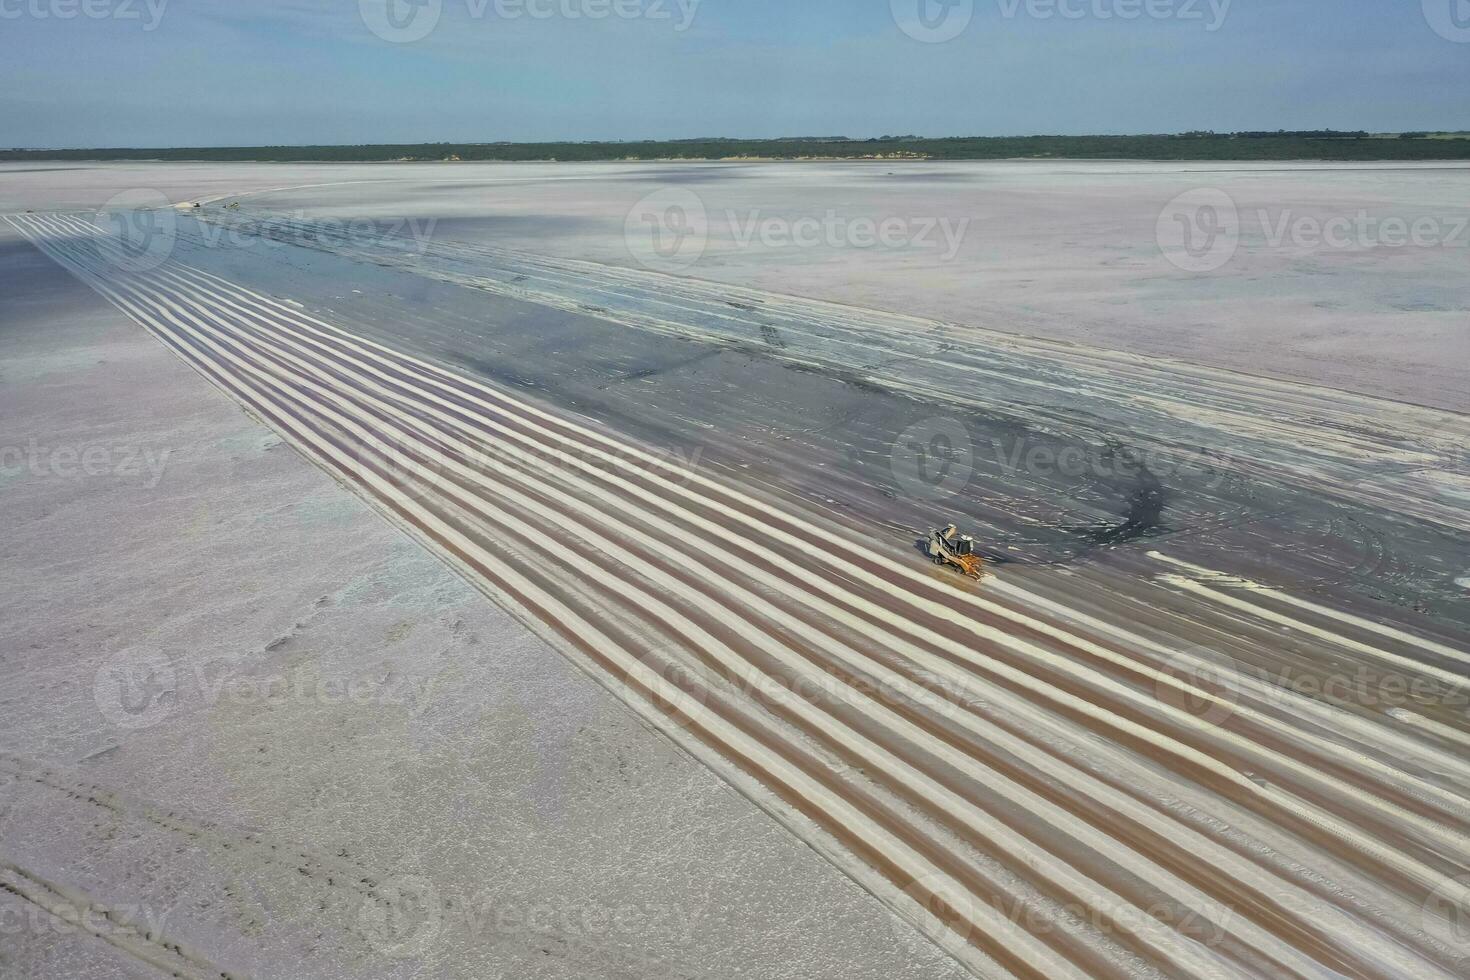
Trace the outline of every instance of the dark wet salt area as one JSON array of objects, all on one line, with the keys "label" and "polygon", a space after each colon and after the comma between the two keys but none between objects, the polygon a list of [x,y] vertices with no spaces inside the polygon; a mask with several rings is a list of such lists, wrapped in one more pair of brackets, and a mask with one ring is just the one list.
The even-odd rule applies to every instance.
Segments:
[{"label": "dark wet salt area", "polygon": [[[922,396],[911,387],[942,362],[900,357],[862,373],[814,359],[821,352],[783,328],[779,316],[733,295],[724,310],[749,322],[748,339],[677,336],[629,327],[600,311],[559,309],[315,249],[279,245],[263,265],[256,249],[193,248],[180,257],[220,275],[293,298],[355,330],[597,421],[712,474],[725,473],[776,494],[803,498],[879,545],[905,550],[917,536],[953,520],[975,535],[981,552],[998,564],[1067,566],[1177,542],[1213,565],[1242,562],[1263,580],[1389,603],[1451,624],[1470,625],[1470,605],[1444,569],[1463,565],[1470,539],[1446,527],[1340,498],[1328,484],[1317,490],[1237,468],[1234,447],[1193,444],[1124,398],[1112,402],[1112,416],[1047,403],[1046,387],[1009,387],[984,411],[974,405],[991,394],[983,388],[969,391],[967,403]],[[1039,373],[1034,381],[1068,381]]]}]

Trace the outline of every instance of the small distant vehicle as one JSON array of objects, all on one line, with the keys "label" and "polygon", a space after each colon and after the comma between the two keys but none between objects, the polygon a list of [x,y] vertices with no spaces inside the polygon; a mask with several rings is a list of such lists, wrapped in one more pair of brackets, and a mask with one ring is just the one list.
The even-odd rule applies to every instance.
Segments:
[{"label": "small distant vehicle", "polygon": [[928,537],[927,552],[934,563],[941,566],[953,566],[968,577],[978,579],[983,576],[984,558],[974,553],[974,540],[971,536],[959,534],[956,525],[950,524],[944,529],[932,531]]}]

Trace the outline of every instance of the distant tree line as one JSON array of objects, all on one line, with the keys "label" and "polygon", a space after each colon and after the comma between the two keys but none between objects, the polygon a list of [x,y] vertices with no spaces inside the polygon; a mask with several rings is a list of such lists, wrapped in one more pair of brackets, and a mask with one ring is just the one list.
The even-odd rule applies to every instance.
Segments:
[{"label": "distant tree line", "polygon": [[895,159],[972,160],[1027,158],[1174,160],[1470,160],[1470,139],[1464,134],[1405,133],[1393,140],[1362,132],[1316,131],[1216,133],[1207,131],[1157,135],[922,138],[910,135],[857,140],[844,137],[795,137],[771,139],[714,138],[621,142],[380,144],[376,145],[144,148],[0,151],[2,161],[96,161],[119,160],[316,162],[458,161],[555,161],[774,159]]},{"label": "distant tree line", "polygon": [[1248,139],[1290,138],[1311,140],[1334,139],[1360,139],[1367,138],[1370,134],[1365,131],[1338,131],[1330,130],[1300,131],[1291,131],[1279,130],[1274,132],[1264,131],[1245,131],[1231,134],[1237,138]]}]

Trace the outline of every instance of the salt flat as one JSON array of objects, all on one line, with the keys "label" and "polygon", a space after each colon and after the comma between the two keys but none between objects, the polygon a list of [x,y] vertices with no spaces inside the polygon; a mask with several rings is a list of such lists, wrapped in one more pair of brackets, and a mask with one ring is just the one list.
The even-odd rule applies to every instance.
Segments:
[{"label": "salt flat", "polygon": [[[1112,349],[1152,354],[1459,410],[1470,409],[1470,284],[1464,273],[1470,248],[1470,169],[1461,164],[1198,163],[1036,161],[948,163],[878,161],[857,163],[721,163],[268,165],[144,164],[0,166],[0,209],[99,206],[118,191],[150,187],[177,201],[224,197],[303,216],[437,219],[436,235],[618,265],[637,265],[624,236],[628,214],[642,198],[667,191],[693,192],[708,215],[708,246],[683,275]],[[1159,218],[1178,194],[1223,191],[1238,211],[1238,246],[1224,267],[1196,273],[1167,262],[1158,245]],[[900,247],[858,246],[845,231],[807,247],[751,233],[752,223],[828,218],[843,222],[901,220],[911,231]],[[942,220],[965,227],[956,250],[939,230],[913,245],[926,222]]]}]

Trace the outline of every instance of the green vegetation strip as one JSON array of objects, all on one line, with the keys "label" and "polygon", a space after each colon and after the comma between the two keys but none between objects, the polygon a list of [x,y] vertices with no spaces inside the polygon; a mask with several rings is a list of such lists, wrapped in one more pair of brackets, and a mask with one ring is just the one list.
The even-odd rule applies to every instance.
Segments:
[{"label": "green vegetation strip", "polygon": [[809,138],[758,140],[727,139],[627,142],[525,143],[167,148],[128,148],[0,151],[0,161],[81,161],[136,160],[308,162],[708,160],[749,159],[893,159],[967,160],[1012,159],[1262,160],[1378,160],[1470,160],[1470,133],[1369,134],[1316,131],[1230,134],[1192,133],[1175,135],[984,137],[945,138],[887,137],[881,139]]}]

